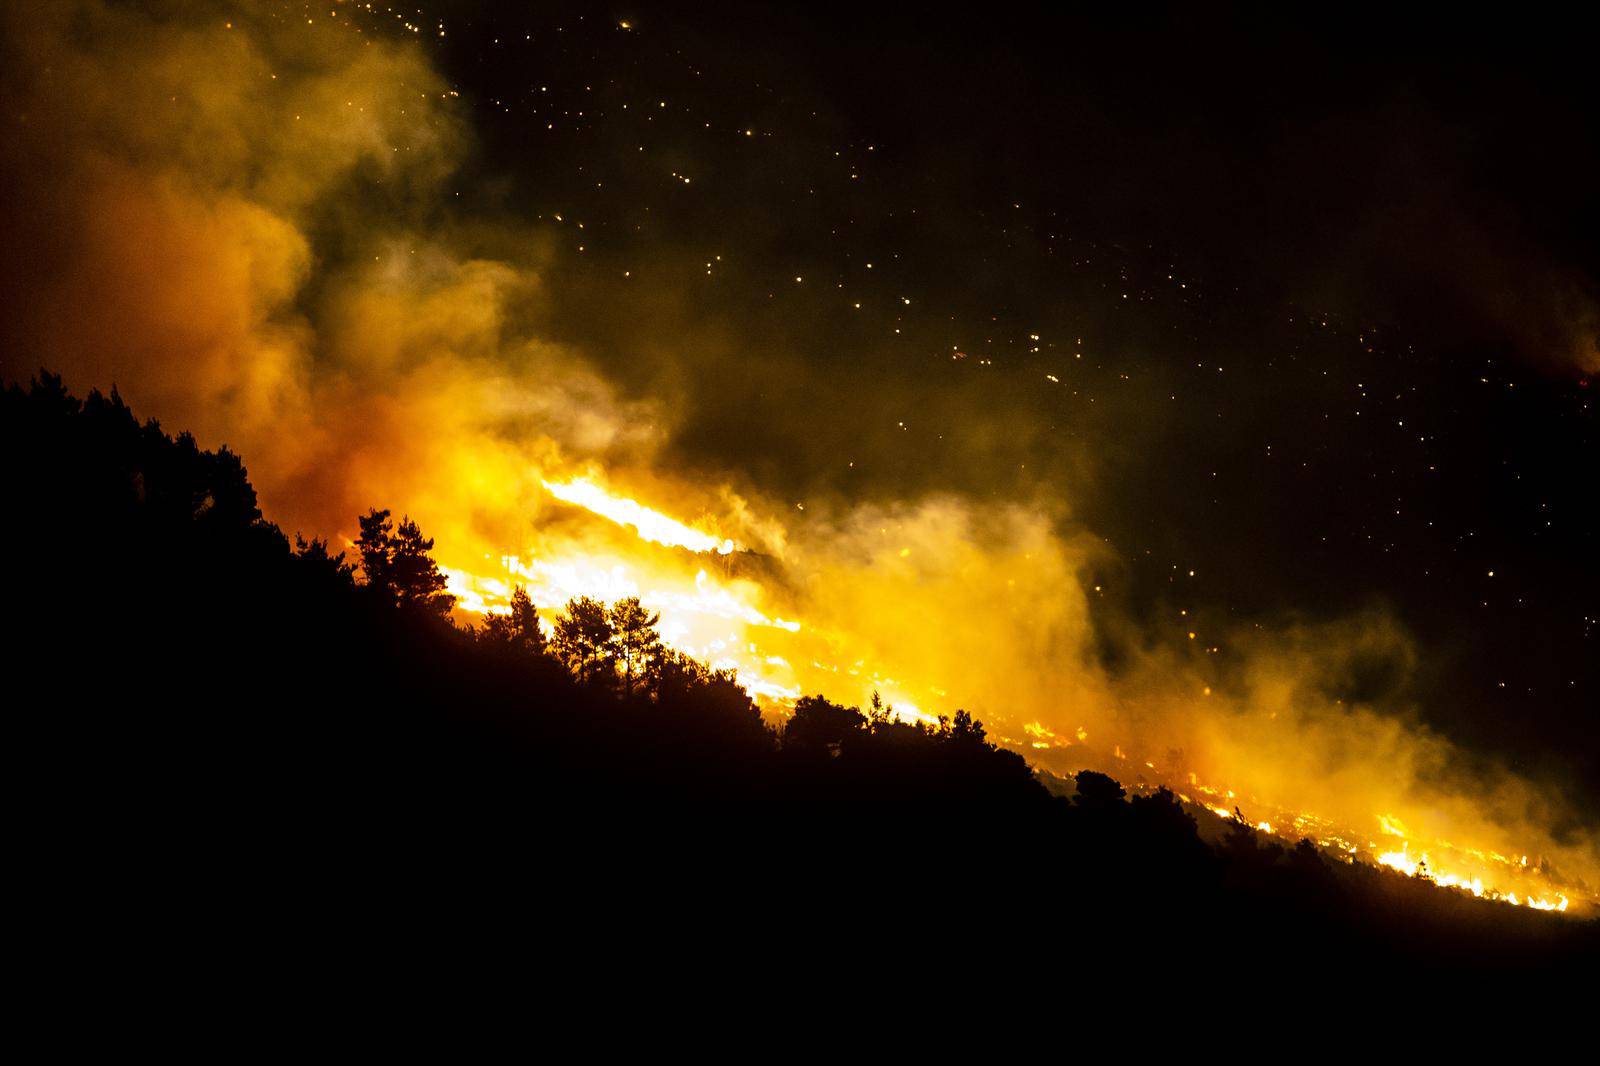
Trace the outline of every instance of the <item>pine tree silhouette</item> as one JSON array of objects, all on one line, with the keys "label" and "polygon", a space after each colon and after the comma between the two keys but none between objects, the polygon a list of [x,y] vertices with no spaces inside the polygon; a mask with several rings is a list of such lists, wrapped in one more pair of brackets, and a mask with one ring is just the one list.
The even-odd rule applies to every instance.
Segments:
[{"label": "pine tree silhouette", "polygon": [[358,519],[360,534],[356,542],[366,586],[388,604],[440,616],[448,615],[455,603],[455,597],[446,591],[447,580],[429,554],[434,545],[433,539],[424,537],[419,527],[406,516],[396,528],[392,526],[390,510],[373,510]]}]

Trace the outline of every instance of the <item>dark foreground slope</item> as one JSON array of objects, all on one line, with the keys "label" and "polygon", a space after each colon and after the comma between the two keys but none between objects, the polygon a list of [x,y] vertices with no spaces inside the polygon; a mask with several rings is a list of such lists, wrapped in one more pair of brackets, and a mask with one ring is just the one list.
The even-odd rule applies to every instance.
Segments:
[{"label": "dark foreground slope", "polygon": [[993,748],[964,715],[940,730],[918,729],[815,701],[783,737],[764,729],[748,700],[703,672],[624,697],[613,685],[577,684],[560,664],[376,597],[318,545],[294,545],[262,518],[239,458],[138,423],[115,396],[76,401],[50,377],[0,399],[9,615],[5,685],[26,921],[60,959],[93,954],[202,958],[219,972],[265,973],[282,963],[313,979],[322,955],[347,952],[365,962],[416,957],[435,935],[496,949],[514,935],[534,937],[542,967],[572,957],[601,968],[666,944],[675,952],[890,961],[938,975],[972,958],[1119,959],[1171,969],[1245,950],[1291,966],[1340,960],[1529,966],[1573,965],[1595,958],[1595,925],[1493,905],[1378,870],[1327,862],[1312,849],[1268,846],[1242,827],[1220,850],[1205,846],[1170,795],[1125,800],[1112,780],[1085,774],[1072,801],[1048,795],[1017,755]]}]

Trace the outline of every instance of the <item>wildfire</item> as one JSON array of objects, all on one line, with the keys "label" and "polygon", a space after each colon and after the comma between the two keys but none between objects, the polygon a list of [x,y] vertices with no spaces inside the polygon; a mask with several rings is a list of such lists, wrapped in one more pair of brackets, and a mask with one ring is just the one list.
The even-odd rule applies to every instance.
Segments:
[{"label": "wildfire", "polygon": [[[1478,897],[1499,900],[1515,905],[1525,905],[1539,910],[1565,912],[1570,902],[1567,896],[1558,893],[1553,899],[1530,895],[1522,899],[1513,891],[1503,893],[1487,888],[1482,877],[1440,871],[1431,867],[1427,852],[1414,860],[1409,853],[1409,843],[1403,843],[1400,850],[1381,853],[1375,858],[1378,864],[1413,877],[1429,880],[1441,886],[1461,889]],[[1404,836],[1391,827],[1397,823],[1381,815],[1382,831],[1390,835]]]},{"label": "wildfire", "polygon": [[636,596],[651,612],[659,614],[662,643],[719,669],[732,669],[751,696],[767,706],[791,704],[803,693],[783,646],[772,645],[801,632],[801,624],[763,609],[764,590],[754,582],[735,578],[645,545],[688,550],[696,555],[727,556],[741,549],[733,539],[719,539],[635,500],[609,492],[594,478],[541,481],[553,497],[630,531],[641,543],[637,549],[602,545],[599,540],[540,544],[529,559],[514,555],[485,558],[485,567],[442,567],[462,611],[475,614],[504,613],[513,586],[522,585],[547,620],[559,614],[570,599],[587,596],[606,602]]},{"label": "wildfire", "polygon": [[[710,569],[670,549],[684,549],[698,556],[729,556],[742,549],[733,539],[719,538],[627,497],[612,494],[591,477],[541,483],[555,498],[632,532],[639,543],[634,549],[585,542],[542,545],[530,559],[512,555],[486,559],[495,576],[454,568],[443,568],[462,610],[478,614],[504,612],[513,585],[524,585],[541,613],[554,618],[572,597],[588,596],[605,601],[637,596],[650,611],[659,613],[663,643],[720,669],[731,669],[756,702],[780,713],[804,692],[817,691],[847,702],[861,702],[870,691],[879,690],[902,720],[936,722],[907,697],[908,686],[861,660],[840,664],[837,652],[849,643],[767,609],[768,592],[759,582],[734,576],[723,564]],[[1456,847],[1439,840],[1414,857],[1409,826],[1392,812],[1372,815],[1377,835],[1400,840],[1399,850],[1362,849],[1359,832],[1313,814],[1252,800],[1252,806],[1272,817],[1248,819],[1237,809],[1214,801],[1198,805],[1215,816],[1282,839],[1307,838],[1346,862],[1363,855],[1380,866],[1483,898],[1546,911],[1567,911],[1568,895],[1528,889],[1536,871],[1497,852]],[[1037,719],[1021,725],[1024,740],[1001,740],[1045,758],[1082,751],[1089,738],[1083,726],[1064,736]],[[1209,787],[1189,771],[1186,784],[1200,793],[1236,802],[1234,790]],[[1475,869],[1442,869],[1435,857],[1453,856]],[[1130,757],[1116,744],[1113,757],[1124,764]],[[1135,763],[1162,778],[1153,761]]]}]

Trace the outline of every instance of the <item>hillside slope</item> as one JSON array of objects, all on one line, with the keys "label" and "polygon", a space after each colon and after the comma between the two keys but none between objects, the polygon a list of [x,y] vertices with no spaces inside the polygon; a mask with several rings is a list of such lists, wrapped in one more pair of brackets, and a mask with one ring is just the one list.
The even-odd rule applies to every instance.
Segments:
[{"label": "hillside slope", "polygon": [[1020,956],[1051,946],[1176,962],[1191,950],[1257,950],[1288,963],[1341,956],[1444,964],[1564,965],[1594,959],[1596,923],[1517,910],[1370,867],[1329,861],[1309,845],[1286,850],[1240,825],[1213,848],[1169,793],[1127,798],[1111,778],[1082,774],[1073,797],[1051,795],[1017,754],[997,749],[964,713],[931,730],[809,698],[777,735],[729,680],[686,663],[637,686],[578,681],[555,659],[382,596],[321,544],[292,543],[261,515],[241,459],[138,421],[116,396],[75,400],[49,375],[0,396],[0,426],[14,623],[6,642],[12,745],[33,898],[74,916],[71,935],[93,944],[160,934],[164,945],[356,936],[383,950],[427,927],[541,925],[546,942],[587,952],[649,936],[688,937],[701,947],[783,943],[793,950],[884,951],[951,964],[953,944]]}]

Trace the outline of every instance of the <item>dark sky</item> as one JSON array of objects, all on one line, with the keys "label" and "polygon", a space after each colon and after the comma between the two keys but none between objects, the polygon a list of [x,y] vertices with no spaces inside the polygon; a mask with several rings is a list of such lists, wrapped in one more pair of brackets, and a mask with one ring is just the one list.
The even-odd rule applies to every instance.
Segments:
[{"label": "dark sky", "polygon": [[[680,461],[740,471],[771,489],[862,499],[936,487],[977,494],[1060,493],[1121,561],[1103,644],[1110,665],[1122,654],[1115,617],[1142,621],[1141,639],[1182,640],[1171,604],[1246,626],[1335,618],[1373,606],[1391,610],[1416,637],[1420,667],[1403,682],[1395,663],[1363,663],[1341,682],[1366,699],[1402,683],[1433,725],[1534,775],[1577,773],[1600,794],[1595,405],[1600,150],[1591,30],[1555,8],[1503,16],[1245,6],[1138,10],[985,5],[950,14],[862,5],[692,5],[665,11],[474,3],[444,8],[438,62],[475,108],[479,152],[459,180],[460,199],[564,226],[552,305],[570,333],[635,389],[681,395]],[[691,374],[675,351],[687,336],[698,347]]]}]

